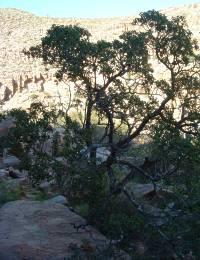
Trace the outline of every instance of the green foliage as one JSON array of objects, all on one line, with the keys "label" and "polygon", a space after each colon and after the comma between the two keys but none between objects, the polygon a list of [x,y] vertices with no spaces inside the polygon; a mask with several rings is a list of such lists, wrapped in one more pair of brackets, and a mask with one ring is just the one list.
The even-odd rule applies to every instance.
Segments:
[{"label": "green foliage", "polygon": [[119,207],[117,211],[116,209],[110,214],[105,213],[105,215],[103,219],[100,220],[103,222],[99,222],[99,226],[104,233],[111,239],[116,239],[122,238],[121,242],[125,244],[131,240],[133,241],[134,239],[138,238],[141,233],[145,231],[143,230],[144,224],[144,219],[140,216],[136,214],[128,215],[128,213],[122,212],[120,208]]},{"label": "green foliage", "polygon": [[[47,34],[42,40],[41,44],[31,48],[26,53],[30,56],[42,58],[45,65],[51,65],[57,68],[57,76],[60,80],[66,76],[70,80],[76,83],[79,97],[85,98],[85,117],[83,120],[83,124],[89,135],[87,142],[88,146],[92,144],[92,113],[95,112],[98,116],[98,124],[104,126],[105,132],[100,139],[116,145],[121,149],[141,134],[144,130],[148,130],[154,124],[154,120],[158,118],[169,121],[172,117],[177,107],[173,105],[176,98],[180,100],[179,108],[187,108],[188,112],[188,116],[183,118],[181,122],[175,119],[171,124],[184,131],[188,131],[188,123],[196,132],[195,125],[198,125],[200,119],[198,111],[199,107],[197,100],[200,79],[198,73],[193,73],[193,71],[199,71],[199,58],[196,54],[197,46],[196,41],[192,39],[192,34],[186,27],[185,21],[183,17],[177,17],[169,19],[164,15],[153,10],[140,14],[139,18],[135,19],[133,23],[142,28],[140,32],[133,31],[125,32],[112,42],[108,42],[103,40],[95,42],[90,42],[90,33],[86,30],[77,26],[58,26],[54,25],[48,30]],[[155,60],[162,65],[163,72],[166,76],[161,79],[156,77],[153,73],[154,66],[150,62]],[[114,138],[119,129],[119,124],[127,129],[126,133],[118,140]],[[158,99],[155,93],[159,93],[162,101]]]},{"label": "green foliage", "polygon": [[107,177],[104,172],[100,172],[92,165],[88,165],[83,161],[79,161],[79,165],[72,165],[68,170],[67,184],[66,187],[68,197],[76,204],[82,204],[86,203],[89,207],[88,211],[88,215],[93,215],[94,213],[105,201],[108,190],[108,182]]},{"label": "green foliage", "polygon": [[46,195],[48,194],[42,191],[37,191],[35,194],[34,199],[38,201],[44,201],[50,198],[48,197],[50,196]]},{"label": "green foliage", "polygon": [[194,137],[190,136],[184,136],[179,130],[172,126],[168,124],[162,124],[164,123],[156,125],[154,129],[153,140],[153,154],[161,159],[170,164],[176,165],[181,172],[182,172],[181,177],[187,178],[185,184],[189,186],[189,179],[193,180],[192,179],[199,171],[200,155],[199,157],[200,139],[199,135]]},{"label": "green foliage", "polygon": [[168,124],[163,124],[155,127],[153,148],[153,153],[168,164],[171,165],[176,165],[177,169],[176,174],[167,178],[166,183],[173,189],[174,195],[173,201],[176,209],[180,210],[182,212],[176,221],[171,221],[169,226],[165,227],[165,231],[173,240],[180,255],[186,255],[192,252],[196,257],[200,257],[198,247],[200,241],[199,236],[200,224],[199,220],[200,212],[200,203],[199,199],[200,193],[200,158],[199,154],[200,144],[200,139],[199,135],[193,136],[184,136],[176,129]]},{"label": "green foliage", "polygon": [[9,147],[11,152],[21,159],[21,168],[29,169],[29,174],[31,179],[34,184],[39,183],[40,181],[50,177],[49,174],[49,167],[52,155],[46,153],[43,149],[45,142],[51,137],[52,133],[52,127],[56,119],[56,112],[53,110],[49,111],[40,103],[33,103],[30,108],[28,112],[24,110],[18,109],[14,109],[8,112],[5,116],[9,116],[13,119],[15,126],[10,129],[7,136],[3,137],[4,141],[3,146],[5,147]]},{"label": "green foliage", "polygon": [[64,140],[63,155],[69,160],[73,162],[79,155],[80,151],[84,148],[86,140],[86,132],[85,130],[81,128],[80,124],[78,122],[74,120],[74,121],[68,116],[66,116],[65,119],[65,127]]},{"label": "green foliage", "polygon": [[30,161],[29,162],[28,168],[29,172],[29,177],[32,183],[35,185],[39,184],[41,181],[45,180],[50,181],[53,177],[51,174],[51,162],[52,160],[50,156],[49,156],[45,153],[38,152],[32,156],[34,156],[34,158]]},{"label": "green foliage", "polygon": [[31,149],[35,149],[37,143],[41,151],[43,143],[49,138],[49,135],[52,130],[52,124],[56,117],[55,111],[49,111],[40,103],[33,103],[30,108],[29,113],[24,110],[16,109],[11,110],[7,115],[10,116],[14,119],[15,123],[15,127],[10,130],[7,138],[8,146],[12,149],[16,149],[20,144],[21,149],[20,157],[26,156]]},{"label": "green foliage", "polygon": [[16,200],[20,199],[21,195],[21,190],[19,186],[16,187],[5,183],[6,182],[1,182],[0,185],[0,205],[1,205],[7,202]]},{"label": "green foliage", "polygon": [[52,147],[52,155],[55,156],[55,157],[60,155],[59,150],[59,140],[60,136],[58,132],[55,132],[54,136],[53,134]]}]

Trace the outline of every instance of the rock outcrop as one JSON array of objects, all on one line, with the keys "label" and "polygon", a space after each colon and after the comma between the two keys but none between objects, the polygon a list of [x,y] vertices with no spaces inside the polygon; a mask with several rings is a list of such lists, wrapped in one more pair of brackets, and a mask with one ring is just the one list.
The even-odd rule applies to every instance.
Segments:
[{"label": "rock outcrop", "polygon": [[67,258],[72,254],[71,247],[75,246],[81,248],[84,252],[84,245],[87,243],[91,250],[96,250],[97,245],[99,247],[105,246],[107,242],[106,238],[95,229],[90,226],[85,226],[85,220],[70,210],[66,206],[50,201],[42,202],[19,200],[20,201],[10,202],[4,205],[0,210],[0,260],[15,260],[28,259],[41,260],[50,259],[55,260]]}]

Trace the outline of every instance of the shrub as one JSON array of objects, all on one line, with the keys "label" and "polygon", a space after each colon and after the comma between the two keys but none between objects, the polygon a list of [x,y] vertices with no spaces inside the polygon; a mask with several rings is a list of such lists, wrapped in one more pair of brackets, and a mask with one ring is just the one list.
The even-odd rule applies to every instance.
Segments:
[{"label": "shrub", "polygon": [[7,202],[16,200],[20,199],[22,192],[19,186],[10,185],[9,183],[1,182],[0,185],[0,205],[1,205]]}]

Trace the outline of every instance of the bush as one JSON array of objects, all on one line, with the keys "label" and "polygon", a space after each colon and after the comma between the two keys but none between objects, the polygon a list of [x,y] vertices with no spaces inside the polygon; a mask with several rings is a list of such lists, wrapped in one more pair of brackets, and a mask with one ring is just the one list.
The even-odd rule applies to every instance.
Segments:
[{"label": "bush", "polygon": [[12,184],[2,182],[1,184],[0,182],[0,205],[1,205],[7,202],[16,200],[20,199],[22,192],[19,186],[11,185]]},{"label": "bush", "polygon": [[50,178],[49,171],[50,163],[53,155],[50,152],[48,155],[44,148],[45,143],[51,138],[52,134],[52,128],[56,121],[57,115],[56,110],[49,110],[40,103],[33,103],[30,107],[29,112],[21,109],[14,109],[4,114],[4,117],[11,117],[16,125],[10,129],[7,136],[1,138],[1,144],[3,145],[2,149],[9,147],[12,154],[16,155],[21,161],[21,166],[19,167],[29,170],[29,174],[32,181],[35,184],[47,178]]},{"label": "bush", "polygon": [[73,165],[68,169],[68,173],[66,189],[67,195],[73,203],[78,204],[87,204],[89,208],[88,212],[88,216],[93,216],[98,208],[105,202],[106,196],[108,192],[108,182],[107,177],[104,172],[100,172],[92,165],[87,165],[87,163],[79,161],[79,165]]}]

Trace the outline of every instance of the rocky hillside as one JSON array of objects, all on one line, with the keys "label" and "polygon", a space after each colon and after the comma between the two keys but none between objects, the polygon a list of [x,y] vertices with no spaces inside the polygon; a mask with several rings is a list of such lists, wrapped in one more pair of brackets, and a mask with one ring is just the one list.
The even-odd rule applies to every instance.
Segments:
[{"label": "rocky hillside", "polygon": [[[130,29],[133,17],[121,17],[102,19],[71,19],[59,18],[41,17],[16,9],[0,9],[0,96],[1,104],[4,109],[9,109],[12,107],[28,106],[30,102],[30,97],[34,98],[38,96],[44,100],[54,97],[54,103],[58,100],[59,96],[65,96],[67,99],[68,86],[64,85],[60,87],[53,76],[53,72],[47,73],[39,60],[30,60],[22,54],[22,50],[40,42],[41,37],[45,35],[48,28],[50,28],[52,24],[62,24],[66,25],[73,24],[77,24],[86,28],[91,32],[93,41],[101,39],[112,40],[125,30]],[[188,25],[194,34],[195,38],[200,39],[199,31],[200,21],[200,4],[195,4],[176,8],[171,8],[161,11],[169,16],[183,15],[187,18]],[[66,100],[62,100],[64,103]]]}]

